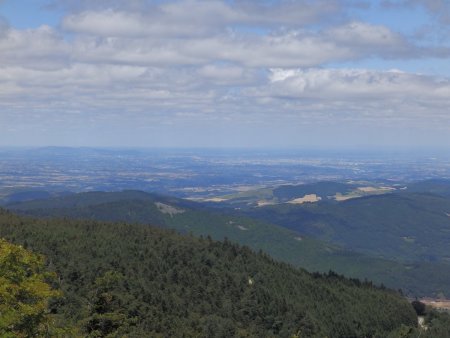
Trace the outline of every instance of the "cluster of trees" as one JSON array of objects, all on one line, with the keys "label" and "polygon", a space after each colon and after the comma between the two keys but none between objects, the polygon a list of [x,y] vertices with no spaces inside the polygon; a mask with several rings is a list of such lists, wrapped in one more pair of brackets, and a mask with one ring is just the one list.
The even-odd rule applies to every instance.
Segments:
[{"label": "cluster of trees", "polygon": [[45,269],[43,256],[35,254],[24,249],[23,247],[12,244],[0,238],[0,336],[5,338],[14,337],[22,337],[55,336],[69,331],[62,328],[57,329],[56,322],[56,318],[50,314],[50,301],[56,299],[62,294],[51,285],[55,275],[46,271]]},{"label": "cluster of trees", "polygon": [[[45,318],[52,318],[56,327],[72,328],[64,332],[85,337],[276,337],[385,337],[404,328],[413,329],[417,321],[413,307],[396,292],[376,287],[369,283],[346,279],[334,273],[312,275],[307,272],[273,260],[262,252],[257,253],[226,240],[221,242],[190,236],[182,236],[172,231],[141,225],[60,219],[39,220],[20,217],[0,209],[0,237],[21,247],[23,254],[32,256],[37,265],[24,268],[28,277],[37,275],[40,282],[34,307],[41,309],[42,321],[36,322],[39,330],[48,329]],[[46,268],[51,274],[42,273],[42,257],[27,253],[27,250],[45,255],[47,259]]]}]

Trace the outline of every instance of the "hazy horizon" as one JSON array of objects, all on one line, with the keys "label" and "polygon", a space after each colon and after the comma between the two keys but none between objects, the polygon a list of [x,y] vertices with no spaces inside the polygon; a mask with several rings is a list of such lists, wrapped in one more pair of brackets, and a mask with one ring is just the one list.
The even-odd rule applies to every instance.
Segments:
[{"label": "hazy horizon", "polygon": [[450,159],[450,148],[426,147],[413,148],[411,147],[364,147],[360,148],[356,147],[286,147],[282,148],[254,147],[156,147],[134,146],[58,146],[51,145],[47,146],[0,146],[0,152],[21,154],[31,154],[35,151],[53,151],[57,154],[70,156],[70,154],[87,152],[91,151],[106,152],[111,152],[119,154],[136,153],[153,153],[157,155],[206,156],[204,157],[223,156],[257,156],[276,157],[312,158],[316,157],[345,158],[365,159],[372,158],[378,158],[384,160],[404,160],[425,159],[446,160]]}]

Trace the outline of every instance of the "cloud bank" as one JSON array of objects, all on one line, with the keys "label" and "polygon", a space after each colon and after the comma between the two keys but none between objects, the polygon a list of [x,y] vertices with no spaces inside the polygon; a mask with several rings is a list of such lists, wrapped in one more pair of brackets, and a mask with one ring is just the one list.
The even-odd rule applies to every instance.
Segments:
[{"label": "cloud bank", "polygon": [[[38,143],[53,144],[62,140],[60,130],[66,128],[67,134],[62,143],[77,145],[119,145],[113,134],[130,135],[128,145],[166,145],[188,144],[236,145],[226,140],[211,140],[211,131],[228,131],[234,135],[246,134],[251,136],[238,138],[247,146],[265,146],[268,132],[280,145],[303,146],[311,140],[311,132],[329,135],[321,143],[334,143],[333,138],[343,130],[355,135],[345,142],[350,144],[361,137],[361,131],[374,127],[390,129],[395,135],[395,129],[410,128],[424,134],[431,133],[429,144],[450,141],[445,135],[450,125],[450,74],[429,74],[402,68],[403,62],[426,64],[436,60],[447,61],[450,55],[449,42],[425,43],[415,36],[402,34],[396,27],[365,19],[354,13],[367,13],[377,6],[393,11],[419,7],[441,35],[447,24],[448,5],[446,1],[385,1],[381,3],[342,1],[227,1],[209,0],[149,1],[66,1],[42,2],[43,10],[62,12],[59,26],[43,24],[37,28],[20,29],[8,24],[8,18],[0,20],[0,123],[5,129],[0,144],[30,144],[30,130],[35,130]],[[292,126],[305,131],[305,137],[299,136]],[[396,69],[383,67],[383,63],[396,64]],[[159,142],[166,135],[172,140]],[[97,132],[98,138],[85,136]]]}]

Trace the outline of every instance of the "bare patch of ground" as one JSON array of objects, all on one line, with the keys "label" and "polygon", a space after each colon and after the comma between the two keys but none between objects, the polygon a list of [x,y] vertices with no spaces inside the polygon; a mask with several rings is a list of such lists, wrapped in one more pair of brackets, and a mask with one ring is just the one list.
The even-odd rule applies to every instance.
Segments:
[{"label": "bare patch of ground", "polygon": [[202,200],[205,202],[223,202],[227,200],[228,199],[218,197],[215,197],[206,199]]},{"label": "bare patch of ground", "polygon": [[368,186],[364,187],[358,187],[357,190],[358,190],[365,193],[382,193],[394,190],[396,190],[395,188],[382,186],[383,187],[379,187]]},{"label": "bare patch of ground", "polygon": [[278,204],[274,201],[268,200],[261,200],[257,202],[257,206],[260,207],[262,207],[268,205],[273,205]]},{"label": "bare patch of ground", "polygon": [[155,204],[161,213],[168,214],[172,217],[173,217],[173,215],[184,213],[185,211],[184,209],[180,209],[167,204],[162,203],[160,202],[156,202]]},{"label": "bare patch of ground", "polygon": [[335,200],[338,201],[343,201],[348,200],[353,198],[357,198],[361,197],[361,195],[353,194],[342,195],[341,193],[336,193],[336,195],[334,197]]},{"label": "bare patch of ground", "polygon": [[321,197],[316,195],[317,194],[308,194],[304,196],[303,197],[294,199],[287,202],[287,203],[294,204],[312,203],[317,202],[321,200]]},{"label": "bare patch of ground", "polygon": [[332,197],[337,201],[343,201],[355,198],[359,198],[364,196],[373,195],[379,195],[388,193],[393,191],[397,189],[396,188],[384,186],[379,187],[369,186],[362,186],[364,187],[359,187],[344,196],[342,193],[337,193]]}]

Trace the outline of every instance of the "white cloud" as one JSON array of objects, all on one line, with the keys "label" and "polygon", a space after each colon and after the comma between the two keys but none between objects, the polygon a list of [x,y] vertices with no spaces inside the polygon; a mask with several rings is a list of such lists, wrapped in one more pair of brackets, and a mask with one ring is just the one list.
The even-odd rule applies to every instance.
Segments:
[{"label": "white cloud", "polygon": [[[202,31],[207,27],[212,28],[235,24],[248,25],[302,26],[326,22],[334,21],[343,14],[344,6],[354,5],[348,1],[324,0],[310,1],[306,0],[290,1],[292,0],[268,1],[240,0],[231,1],[207,0],[161,1],[86,1],[60,0],[52,5],[65,8],[72,12],[64,21],[65,27],[73,31],[109,36],[124,35],[132,25],[140,34],[152,34],[151,27],[174,26],[172,33],[176,32],[184,34],[194,31]],[[114,19],[123,19],[124,24],[128,22],[130,26],[119,32],[114,25]],[[122,13],[132,13],[132,17],[141,23],[137,26],[135,20],[129,23],[130,15],[121,16]],[[187,32],[180,30],[180,28],[187,28]],[[100,24],[102,29],[97,29]]]},{"label": "white cloud", "polygon": [[334,41],[338,45],[342,45],[346,46],[355,52],[365,56],[370,55],[375,55],[383,57],[407,57],[415,54],[415,47],[399,34],[392,31],[385,26],[373,25],[361,22],[352,22],[345,25],[333,28],[328,31],[327,35],[330,41]]},{"label": "white cloud", "polygon": [[65,17],[62,24],[65,29],[78,33],[90,34],[98,36],[131,36],[138,37],[142,35],[146,29],[146,23],[142,21],[139,16],[130,13],[116,12],[108,8],[107,10],[99,12],[85,12],[78,14]]},{"label": "white cloud", "polygon": [[343,116],[356,120],[376,119],[380,121],[398,118],[405,120],[421,121],[427,126],[433,119],[450,124],[450,116],[447,108],[450,104],[450,81],[423,75],[407,73],[396,70],[378,71],[359,69],[271,69],[270,80],[267,86],[249,90],[247,95],[266,98],[271,98],[271,104],[275,105],[280,102],[287,102],[286,108],[290,111],[308,111],[313,115],[326,113],[336,117]]},{"label": "white cloud", "polygon": [[416,49],[400,39],[389,35],[385,38],[379,36],[379,27],[373,27],[366,25],[363,32],[355,32],[359,36],[345,38],[343,30],[348,28],[340,28],[320,34],[301,31],[290,31],[261,36],[249,36],[237,34],[233,32],[205,37],[195,37],[188,39],[178,38],[174,39],[142,38],[137,39],[127,38],[109,38],[83,37],[76,39],[73,45],[72,57],[84,62],[100,62],[125,63],[145,65],[196,64],[207,63],[217,61],[234,62],[245,66],[256,67],[296,67],[315,66],[331,62],[358,59],[374,56],[391,58],[405,56],[407,51],[413,55]]},{"label": "white cloud", "polygon": [[256,84],[258,77],[255,71],[242,67],[227,65],[208,64],[199,68],[198,73],[205,81],[214,82],[212,83],[227,85],[227,86],[236,85]]},{"label": "white cloud", "polygon": [[[0,60],[3,64],[49,68],[57,68],[71,63],[116,64],[143,66],[167,66],[204,65],[216,62],[233,63],[241,67],[314,67],[336,62],[360,60],[375,57],[382,59],[417,58],[431,56],[447,58],[450,54],[449,49],[443,46],[426,48],[416,46],[401,35],[384,26],[355,21],[343,24],[329,26],[320,25],[312,29],[307,25],[312,22],[320,22],[319,10],[325,8],[325,13],[338,12],[340,8],[336,2],[299,2],[283,1],[276,6],[249,1],[237,1],[233,6],[221,1],[186,0],[167,2],[145,6],[139,13],[135,8],[127,11],[114,8],[92,10],[88,9],[68,15],[62,20],[62,27],[73,34],[68,39],[65,33],[47,26],[26,30],[8,29],[0,39]],[[297,22],[290,15],[296,13],[303,8],[304,12]],[[305,12],[314,18],[308,21],[303,16]],[[273,15],[266,15],[269,10]]]},{"label": "white cloud", "polygon": [[209,35],[221,28],[224,23],[231,22],[239,17],[239,13],[235,12],[230,8],[222,3],[213,1],[201,3],[197,1],[187,1],[175,4],[167,4],[156,7],[155,6],[143,12],[125,11],[119,11],[108,8],[109,9],[98,11],[86,11],[69,15],[63,19],[62,26],[65,29],[72,32],[104,37],[129,37],[133,38],[148,37],[155,37],[160,39],[170,37],[178,37],[201,36]]},{"label": "white cloud", "polygon": [[325,116],[351,116],[356,119],[382,118],[388,115],[409,119],[417,119],[435,117],[448,122],[450,118],[447,108],[450,104],[450,80],[396,71],[375,71],[360,69],[274,69],[265,77],[240,67],[214,64],[179,69],[122,65],[93,65],[78,63],[56,71],[18,67],[3,67],[0,73],[0,110],[4,112],[43,111],[43,115],[53,113],[80,112],[79,118],[111,112],[123,112],[124,119],[128,119],[130,113],[137,112],[143,116],[154,116],[161,120],[175,118],[179,112],[193,114],[203,119],[205,113],[221,118],[232,113],[242,117],[252,114],[274,114],[273,118],[284,116],[307,116],[311,119],[321,119]]},{"label": "white cloud", "polygon": [[[16,124],[55,126],[111,125],[135,127],[182,124],[223,123],[241,125],[291,126],[296,124],[348,122],[363,121],[408,121],[429,126],[449,124],[450,88],[449,79],[391,70],[372,70],[352,65],[355,60],[376,60],[382,69],[383,60],[397,60],[400,68],[404,59],[421,60],[431,56],[448,58],[449,52],[445,46],[420,46],[387,26],[365,22],[354,17],[350,20],[342,14],[344,1],[263,1],[237,0],[232,2],[191,0],[181,1],[69,1],[60,2],[71,8],[77,7],[62,19],[61,27],[42,26],[36,29],[19,29],[0,24],[0,122],[11,130]],[[348,68],[338,68],[344,61]]]},{"label": "white cloud", "polygon": [[271,85],[279,88],[285,95],[290,93],[294,96],[300,96],[321,97],[325,100],[329,98],[358,98],[365,99],[369,97],[375,98],[398,97],[417,99],[422,97],[432,99],[436,99],[441,98],[450,100],[450,81],[423,75],[403,72],[398,70],[376,71],[361,69],[310,69],[306,70],[298,69],[272,69],[270,77]]},{"label": "white cloud", "polygon": [[0,38],[0,62],[2,66],[11,65],[21,65],[26,67],[44,69],[54,69],[59,67],[63,64],[70,62],[70,47],[64,42],[62,38],[55,30],[48,26],[44,25],[36,29],[20,30],[9,28]]}]

